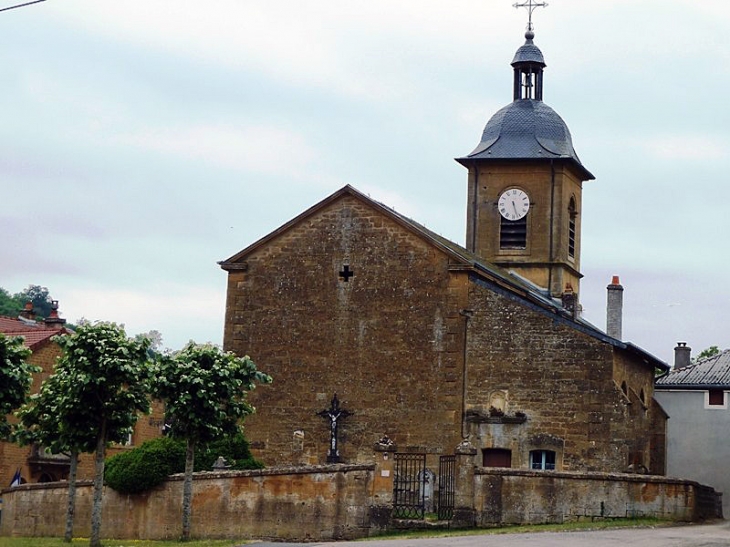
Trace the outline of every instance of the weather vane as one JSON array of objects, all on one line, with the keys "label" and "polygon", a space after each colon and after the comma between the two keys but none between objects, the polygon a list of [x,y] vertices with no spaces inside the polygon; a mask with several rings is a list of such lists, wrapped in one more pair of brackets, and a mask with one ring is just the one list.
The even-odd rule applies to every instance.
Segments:
[{"label": "weather vane", "polygon": [[538,7],[546,7],[549,5],[545,2],[536,2],[532,0],[527,0],[529,1],[518,2],[512,5],[516,8],[524,7],[528,9],[529,15],[527,31],[533,31],[534,27],[532,21],[532,14],[534,10]]}]

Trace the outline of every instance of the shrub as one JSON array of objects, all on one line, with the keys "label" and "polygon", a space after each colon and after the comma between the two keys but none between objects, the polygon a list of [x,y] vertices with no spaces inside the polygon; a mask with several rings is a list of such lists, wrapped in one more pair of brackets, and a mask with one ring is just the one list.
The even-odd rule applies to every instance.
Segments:
[{"label": "shrub", "polygon": [[[153,488],[165,480],[169,475],[184,472],[185,464],[186,442],[168,437],[161,437],[146,442],[134,449],[113,456],[106,462],[105,481],[108,486],[123,494],[137,494]],[[262,463],[252,457],[249,445],[242,433],[200,445],[195,456],[195,471],[211,471],[213,465],[219,456],[223,456],[231,469],[259,469],[264,467]]]},{"label": "shrub", "polygon": [[201,445],[195,456],[195,471],[211,471],[213,465],[219,456],[224,457],[227,464],[233,469],[241,470],[248,469],[259,469],[265,467],[261,462],[253,458],[250,451],[249,444],[242,433],[238,433],[235,435],[210,442],[205,445]]},{"label": "shrub", "polygon": [[168,475],[179,472],[184,469],[185,455],[185,444],[165,436],[145,442],[139,447],[132,450],[115,455],[106,462],[105,481],[112,489],[124,494],[136,494],[150,489],[164,481]]}]

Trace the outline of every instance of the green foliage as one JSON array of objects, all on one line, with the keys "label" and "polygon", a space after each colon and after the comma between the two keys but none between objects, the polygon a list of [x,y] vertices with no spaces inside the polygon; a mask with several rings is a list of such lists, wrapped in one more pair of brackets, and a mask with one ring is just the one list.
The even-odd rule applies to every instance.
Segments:
[{"label": "green foliage", "polygon": [[32,303],[34,313],[41,318],[45,318],[49,317],[52,307],[52,298],[47,288],[37,285],[29,285],[26,289],[15,295],[15,298],[20,301],[22,307],[29,301]]},{"label": "green foliage", "polygon": [[264,467],[263,463],[255,459],[250,452],[249,444],[242,433],[239,431],[235,435],[212,441],[199,447],[198,453],[195,460],[195,471],[210,471],[219,456],[222,456],[231,469],[241,470],[250,469],[260,469]]},{"label": "green foliage", "polygon": [[[168,437],[162,437],[145,442],[138,447],[111,457],[106,461],[105,481],[108,486],[123,494],[134,494],[143,492],[160,484],[169,475],[183,472],[185,467],[185,441]],[[265,466],[251,455],[248,443],[241,432],[233,436],[203,444],[199,449],[199,456],[195,462],[195,471],[210,471],[219,456],[223,456],[231,469],[259,469]]]},{"label": "green foliage", "polygon": [[692,362],[697,362],[717,355],[722,352],[715,344],[701,351],[696,357],[692,359]]},{"label": "green foliage", "polygon": [[12,295],[6,290],[0,287],[0,316],[17,317],[24,307],[24,301],[20,300],[20,295]]},{"label": "green foliage", "polygon": [[157,362],[153,379],[155,396],[164,401],[166,406],[166,414],[171,421],[170,436],[204,442],[238,433],[240,420],[255,410],[246,400],[246,393],[255,388],[256,383],[271,383],[271,377],[257,370],[255,363],[247,356],[240,358],[230,352],[224,352],[219,348],[210,344],[199,345],[191,342],[179,352],[171,356],[164,356]]},{"label": "green foliage", "polygon": [[141,446],[129,451],[118,454],[109,459],[106,464],[105,481],[113,489],[124,494],[134,494],[143,492],[154,487],[164,481],[166,477],[172,474],[181,472],[184,468],[185,460],[185,447],[183,442],[167,437],[162,437],[145,442]]},{"label": "green foliage", "polygon": [[42,370],[26,361],[31,355],[31,350],[24,346],[22,337],[8,337],[0,332],[0,440],[9,437],[11,428],[7,421],[7,417],[10,413],[24,404],[32,383],[32,373]]},{"label": "green foliage", "polygon": [[129,339],[123,328],[113,323],[82,323],[72,335],[57,336],[52,339],[60,345],[63,352],[56,366],[56,374],[62,373],[68,376],[63,383],[65,389],[56,392],[57,397],[49,403],[57,415],[64,418],[63,426],[71,437],[84,436],[90,429],[97,440],[102,436],[104,442],[124,442],[136,422],[139,412],[148,412],[151,365],[148,354],[149,341]]}]

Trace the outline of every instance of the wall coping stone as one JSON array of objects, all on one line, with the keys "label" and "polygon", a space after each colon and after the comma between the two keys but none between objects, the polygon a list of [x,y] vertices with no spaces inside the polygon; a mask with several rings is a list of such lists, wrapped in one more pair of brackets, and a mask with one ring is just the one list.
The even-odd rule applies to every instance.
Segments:
[{"label": "wall coping stone", "polygon": [[[249,470],[230,470],[197,472],[193,474],[193,480],[205,480],[223,478],[273,476],[280,475],[297,475],[325,473],[343,473],[359,471],[375,471],[375,464],[326,464],[324,465],[292,466],[279,466],[261,469]],[[43,483],[27,483],[16,487],[0,489],[0,494],[31,490],[68,488],[68,481],[58,481]],[[184,481],[184,472],[168,476],[166,482]],[[81,480],[76,482],[77,487],[93,486],[93,480]]]},{"label": "wall coping stone", "polygon": [[539,470],[539,471],[504,468],[491,468],[477,467],[475,470],[475,475],[491,475],[565,479],[580,480],[610,481],[621,482],[679,484],[697,486],[702,486],[698,482],[687,479],[669,477],[658,475],[653,475],[626,473],[590,472],[568,471],[551,471]]}]

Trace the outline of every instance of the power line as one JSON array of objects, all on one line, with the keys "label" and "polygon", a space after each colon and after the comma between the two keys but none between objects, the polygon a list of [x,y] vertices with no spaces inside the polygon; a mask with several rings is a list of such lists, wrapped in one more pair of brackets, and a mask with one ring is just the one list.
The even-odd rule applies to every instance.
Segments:
[{"label": "power line", "polygon": [[34,0],[28,2],[8,7],[2,8],[0,8],[0,12],[12,9],[14,9],[30,5],[35,4],[46,1],[47,0]]}]

